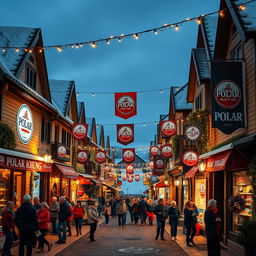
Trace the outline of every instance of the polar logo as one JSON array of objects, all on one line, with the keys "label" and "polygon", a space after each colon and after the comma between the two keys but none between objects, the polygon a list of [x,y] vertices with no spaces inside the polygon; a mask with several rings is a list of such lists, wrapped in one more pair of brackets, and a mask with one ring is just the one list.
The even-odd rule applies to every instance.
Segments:
[{"label": "polar logo", "polygon": [[135,102],[133,98],[129,96],[124,96],[120,98],[117,102],[117,108],[119,112],[124,114],[127,115],[128,115],[134,111],[135,107]]},{"label": "polar logo", "polygon": [[156,161],[156,168],[158,169],[162,169],[164,165],[164,163],[162,159],[160,159]]},{"label": "polar logo", "polygon": [[118,135],[120,140],[124,142],[127,142],[131,140],[133,136],[133,132],[131,128],[127,126],[123,127],[119,130],[119,131]]}]

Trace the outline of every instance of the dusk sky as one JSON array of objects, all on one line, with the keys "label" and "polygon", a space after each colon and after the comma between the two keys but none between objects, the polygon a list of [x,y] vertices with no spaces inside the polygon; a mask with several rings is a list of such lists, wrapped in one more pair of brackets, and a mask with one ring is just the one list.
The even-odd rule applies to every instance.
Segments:
[{"label": "dusk sky", "polygon": [[[46,52],[49,79],[75,80],[77,91],[90,91],[95,92],[96,96],[81,94],[77,99],[86,103],[86,117],[95,117],[98,124],[115,123],[126,123],[158,121],[160,114],[167,114],[169,105],[169,91],[160,94],[160,89],[173,86],[182,86],[187,82],[191,51],[196,45],[198,26],[194,21],[185,24],[177,31],[171,29],[161,32],[156,36],[152,33],[143,35],[139,40],[125,39],[120,43],[116,41],[108,45],[104,43],[99,45],[93,50],[89,45],[79,49],[67,49],[59,53],[54,49]],[[114,35],[126,34],[160,26],[166,23],[173,23],[191,17],[218,10],[219,6],[219,0],[196,0],[192,1],[186,0],[175,1],[167,0],[131,0],[127,1],[121,0],[75,0],[71,1],[63,0],[49,0],[39,1],[29,0],[23,1],[15,0],[1,1],[1,26],[10,26],[38,27],[42,29],[44,44],[54,44],[71,43],[108,37]],[[138,105],[138,115],[126,120],[114,116],[114,95],[97,95],[97,92],[107,91],[112,92],[145,90],[146,89],[159,89],[157,92],[139,94],[137,99]],[[148,146],[156,131],[156,126],[153,124],[148,126],[137,125],[135,131],[135,142],[128,147]],[[111,135],[111,145],[117,145],[116,138],[116,126],[105,126],[105,135]]]}]

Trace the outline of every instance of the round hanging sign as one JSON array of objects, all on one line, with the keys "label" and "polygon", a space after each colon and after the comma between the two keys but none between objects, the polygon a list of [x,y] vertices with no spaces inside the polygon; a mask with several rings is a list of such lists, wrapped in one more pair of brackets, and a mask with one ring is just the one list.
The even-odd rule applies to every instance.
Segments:
[{"label": "round hanging sign", "polygon": [[127,165],[126,168],[126,173],[129,174],[133,174],[134,172],[134,166],[132,165]]},{"label": "round hanging sign", "polygon": [[16,125],[19,139],[20,139],[23,144],[28,144],[30,141],[32,137],[33,133],[33,118],[32,113],[29,107],[25,104],[24,104],[19,107],[16,119]]},{"label": "round hanging sign", "polygon": [[86,124],[82,124],[83,123],[79,124],[74,124],[72,130],[73,137],[76,139],[81,140],[85,138],[86,138],[88,129],[88,125]]},{"label": "round hanging sign", "polygon": [[123,159],[124,161],[130,163],[128,162],[133,162],[135,157],[134,152],[131,150],[125,150],[123,154]]},{"label": "round hanging sign", "polygon": [[199,158],[197,153],[193,151],[187,151],[183,154],[182,159],[183,163],[188,166],[193,166],[198,163]]},{"label": "round hanging sign", "polygon": [[241,91],[237,83],[233,81],[229,80],[222,80],[216,87],[214,93],[215,99],[218,104],[222,107],[227,109],[231,109],[234,108],[240,103],[241,99]]},{"label": "round hanging sign", "polygon": [[198,139],[201,133],[200,129],[196,126],[192,125],[193,126],[189,126],[185,128],[185,132],[184,133],[186,138],[192,141],[194,141]]},{"label": "round hanging sign", "polygon": [[171,144],[165,144],[167,145],[163,145],[161,148],[161,152],[162,156],[166,157],[164,158],[168,158],[172,157],[173,153],[172,146]]},{"label": "round hanging sign", "polygon": [[121,126],[119,130],[118,128],[118,141],[123,144],[126,145],[132,142],[133,142],[134,138],[133,129],[132,131],[131,127],[127,126],[122,126],[122,128]]},{"label": "round hanging sign", "polygon": [[177,130],[176,122],[174,121],[169,120],[167,121],[162,121],[160,122],[161,126],[161,130],[162,136],[166,137],[170,137],[176,134],[176,128]]},{"label": "round hanging sign", "polygon": [[136,182],[140,181],[140,176],[138,175],[135,176],[135,181],[138,181]]},{"label": "round hanging sign", "polygon": [[104,171],[107,172],[111,172],[112,169],[110,168],[112,167],[106,166],[105,165]]},{"label": "round hanging sign", "polygon": [[128,180],[128,182],[133,182],[133,178],[131,177],[129,177]]},{"label": "round hanging sign", "polygon": [[85,163],[88,159],[89,156],[88,151],[84,150],[79,150],[77,153],[77,161],[80,163]]},{"label": "round hanging sign", "polygon": [[96,162],[100,163],[104,163],[106,160],[106,155],[104,151],[99,150],[99,151],[96,152],[95,158]]},{"label": "round hanging sign", "polygon": [[156,146],[151,146],[150,149],[150,155],[154,156],[157,155],[158,155],[158,147]]},{"label": "round hanging sign", "polygon": [[58,147],[57,153],[59,157],[63,158],[64,156],[65,158],[66,152],[66,148],[63,146],[59,146],[61,147]]},{"label": "round hanging sign", "polygon": [[164,161],[161,159],[159,159],[155,161],[155,165],[156,169],[163,169],[164,165]]}]

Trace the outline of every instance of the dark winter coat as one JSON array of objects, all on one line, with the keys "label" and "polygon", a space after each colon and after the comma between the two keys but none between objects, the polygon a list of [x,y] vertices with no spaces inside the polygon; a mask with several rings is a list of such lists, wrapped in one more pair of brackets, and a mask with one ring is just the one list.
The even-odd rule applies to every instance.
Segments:
[{"label": "dark winter coat", "polygon": [[144,200],[140,200],[142,201],[139,201],[138,207],[140,215],[142,213],[146,213],[147,211],[148,205],[146,201]]},{"label": "dark winter coat", "polygon": [[174,224],[178,225],[179,222],[180,212],[178,208],[179,207],[172,208],[174,207],[169,207],[168,211],[169,221],[170,224]]},{"label": "dark winter coat", "polygon": [[193,215],[193,210],[190,210],[186,208],[184,210],[184,224],[185,226],[189,226],[193,227],[191,226],[195,225],[195,223]]},{"label": "dark winter coat", "polygon": [[7,208],[3,211],[2,216],[2,229],[4,234],[5,234],[12,229],[13,231],[15,227],[14,218],[14,212],[8,208]]},{"label": "dark winter coat", "polygon": [[34,232],[38,229],[38,225],[37,214],[36,209],[28,202],[23,202],[16,212],[14,220],[15,224],[18,228],[20,232],[20,233],[25,232]]},{"label": "dark winter coat", "polygon": [[135,217],[139,216],[140,212],[139,214],[139,208],[137,202],[135,205],[135,202],[132,206],[132,212],[134,217]]},{"label": "dark winter coat", "polygon": [[216,236],[218,235],[217,228],[218,223],[216,222],[216,218],[220,217],[219,216],[208,209],[205,212],[204,218],[205,226],[205,231],[207,236]]},{"label": "dark winter coat", "polygon": [[168,216],[168,214],[167,207],[163,205],[163,206],[159,204],[159,205],[156,206],[154,210],[154,214],[156,215],[157,219],[157,221],[165,221]]},{"label": "dark winter coat", "polygon": [[68,202],[64,202],[63,204],[60,204],[60,210],[58,214],[58,217],[59,221],[64,222],[66,222],[71,215],[71,211],[70,206]]},{"label": "dark winter coat", "polygon": [[194,217],[193,215],[194,223],[197,223],[198,222],[197,219],[198,214],[199,216],[199,211],[197,207],[195,207],[194,211],[193,209]]}]

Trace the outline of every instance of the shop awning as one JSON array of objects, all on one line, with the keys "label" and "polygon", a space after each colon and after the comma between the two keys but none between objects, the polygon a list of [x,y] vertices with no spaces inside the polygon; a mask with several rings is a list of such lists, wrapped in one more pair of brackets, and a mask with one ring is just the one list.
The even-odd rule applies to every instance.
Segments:
[{"label": "shop awning", "polygon": [[102,182],[101,182],[96,179],[92,178],[91,180],[95,183],[95,185],[100,187],[101,185],[102,187]]},{"label": "shop awning", "polygon": [[79,173],[77,174],[80,176],[86,178],[94,178],[94,176],[89,174]]},{"label": "shop awning", "polygon": [[72,179],[76,179],[80,176],[79,175],[73,167],[57,164],[55,164],[55,165],[62,174],[64,178]]},{"label": "shop awning", "polygon": [[161,181],[159,182],[155,184],[154,183],[155,188],[162,188],[169,187],[169,185],[165,185],[164,181]]},{"label": "shop awning", "polygon": [[193,166],[187,173],[186,173],[184,177],[187,178],[193,178],[197,172],[199,170],[198,165]]},{"label": "shop awning", "polygon": [[118,190],[116,188],[105,183],[103,183],[104,185],[113,190]]}]

